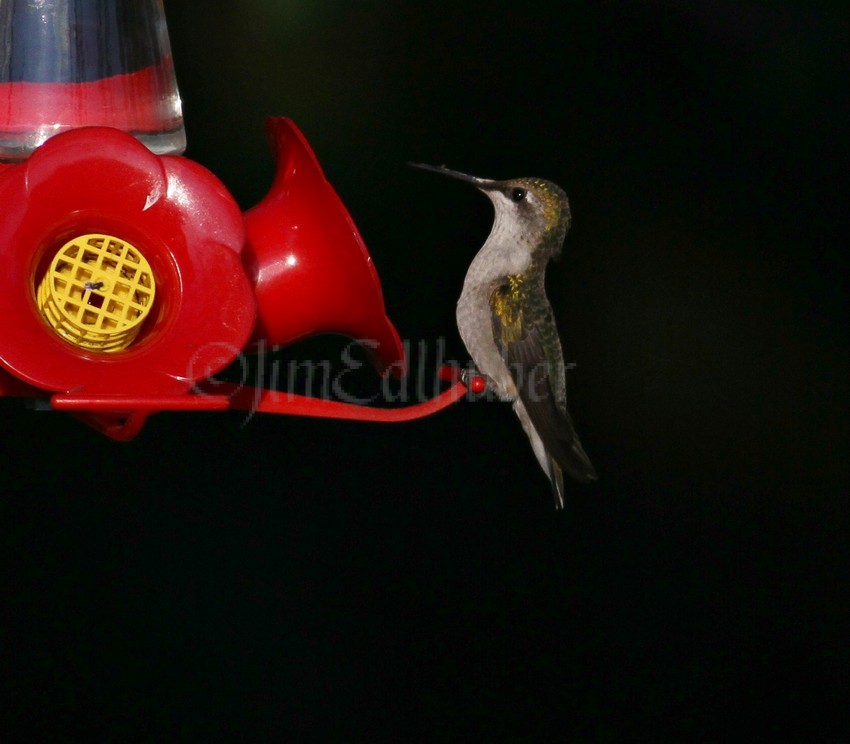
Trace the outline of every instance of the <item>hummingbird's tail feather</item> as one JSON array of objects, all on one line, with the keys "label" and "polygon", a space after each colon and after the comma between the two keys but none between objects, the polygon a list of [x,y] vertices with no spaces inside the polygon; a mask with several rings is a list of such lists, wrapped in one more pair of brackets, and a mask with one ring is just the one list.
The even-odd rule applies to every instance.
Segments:
[{"label": "hummingbird's tail feather", "polygon": [[549,457],[550,476],[555,504],[555,508],[559,510],[563,509],[565,501],[563,472],[558,463]]},{"label": "hummingbird's tail feather", "polygon": [[565,501],[564,471],[577,481],[587,483],[597,479],[596,471],[585,453],[574,431],[570,427],[571,438],[567,435],[568,442],[563,441],[562,435],[553,438],[544,436],[528,409],[528,404],[521,398],[517,398],[512,405],[532,446],[535,456],[551,483],[556,509],[563,509]]},{"label": "hummingbird's tail feather", "polygon": [[598,480],[597,472],[586,454],[574,429],[569,413],[563,414],[569,423],[571,435],[568,435],[569,444],[566,461],[558,460],[558,463],[568,472],[571,477],[580,482],[586,483]]},{"label": "hummingbird's tail feather", "polygon": [[[583,448],[568,413],[551,404],[547,405],[543,402],[534,402],[524,401],[524,408],[534,432],[546,454],[546,458],[540,464],[552,462],[558,467],[559,472],[564,471],[573,479],[582,483],[588,483],[599,479],[596,471]],[[544,469],[548,471],[547,465],[543,465]],[[554,486],[556,480],[552,478]]]},{"label": "hummingbird's tail feather", "polygon": [[555,480],[551,475],[550,460],[554,461],[562,471],[578,482],[586,483],[597,480],[598,476],[582,446],[564,402],[559,403],[549,376],[539,332],[534,328],[527,328],[521,338],[504,345],[509,369],[517,385],[519,397],[513,406],[531,440],[539,462],[555,486]]},{"label": "hummingbird's tail feather", "polygon": [[550,457],[557,465],[573,479],[581,483],[588,483],[598,480],[597,473],[582,445],[566,406],[557,404],[552,393],[550,380],[546,377],[537,382],[529,381],[529,389],[521,390],[521,396],[530,392],[525,403],[528,414]]}]

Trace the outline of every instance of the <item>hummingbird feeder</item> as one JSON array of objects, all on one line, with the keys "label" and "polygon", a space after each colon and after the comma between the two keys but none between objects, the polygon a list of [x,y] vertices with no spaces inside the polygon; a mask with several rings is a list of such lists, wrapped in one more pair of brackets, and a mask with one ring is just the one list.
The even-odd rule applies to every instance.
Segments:
[{"label": "hummingbird feeder", "polygon": [[185,145],[183,120],[161,0],[11,0],[0,4],[0,230],[0,318],[0,395],[38,399],[56,410],[67,410],[115,440],[135,437],[148,415],[156,411],[252,409],[261,412],[378,421],[402,421],[434,413],[464,396],[468,386],[451,369],[440,372],[452,384],[433,399],[400,408],[379,408],[235,385],[209,384],[213,375],[258,347],[279,347],[318,333],[339,333],[364,342],[378,374],[404,375],[407,363],[403,345],[385,310],[378,273],[354,222],[326,178],[305,137],[289,118],[269,118],[266,129],[278,167],[269,193],[244,214],[221,181],[204,167],[182,156]]}]

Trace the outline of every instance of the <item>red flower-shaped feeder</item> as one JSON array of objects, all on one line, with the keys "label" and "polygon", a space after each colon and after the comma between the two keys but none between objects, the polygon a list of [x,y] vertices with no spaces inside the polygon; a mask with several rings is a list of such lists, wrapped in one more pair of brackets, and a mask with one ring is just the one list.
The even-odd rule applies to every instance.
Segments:
[{"label": "red flower-shaped feeder", "polygon": [[315,333],[337,332],[365,341],[379,372],[404,373],[405,358],[399,337],[386,315],[377,273],[354,223],[328,182],[304,137],[289,119],[270,119],[269,132],[279,167],[270,194],[244,216],[222,183],[202,166],[177,155],[156,156],[130,135],[108,127],[79,128],[54,136],[20,164],[0,167],[0,201],[5,207],[0,223],[0,315],[4,320],[0,344],[0,394],[46,398],[54,408],[71,411],[117,440],[135,436],[150,411],[243,408],[279,413],[384,421],[408,420],[440,410],[466,394],[461,381],[433,400],[400,409],[378,409],[263,390],[216,385],[214,394],[204,394],[204,381],[229,364],[251,344],[282,345]]},{"label": "red flower-shaped feeder", "polygon": [[0,314],[5,320],[0,362],[10,372],[35,387],[50,391],[116,394],[130,390],[139,394],[175,394],[187,391],[201,374],[208,376],[233,360],[221,354],[221,347],[242,350],[253,329],[256,309],[252,289],[241,263],[245,232],[239,207],[214,175],[186,158],[155,155],[131,136],[111,128],[82,128],[51,138],[23,163],[0,173],[0,201],[7,211],[0,224],[4,271],[0,273]]}]

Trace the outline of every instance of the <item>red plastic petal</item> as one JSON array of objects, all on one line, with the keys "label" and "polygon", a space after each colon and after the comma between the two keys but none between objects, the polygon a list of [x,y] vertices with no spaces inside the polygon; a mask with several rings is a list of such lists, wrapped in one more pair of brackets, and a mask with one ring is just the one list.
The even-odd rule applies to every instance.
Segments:
[{"label": "red plastic petal", "polygon": [[[239,257],[245,239],[238,206],[213,174],[183,158],[155,156],[129,135],[109,128],[84,128],[52,137],[25,162],[0,171],[0,199],[7,211],[0,223],[0,251],[5,269],[0,274],[0,317],[5,318],[0,363],[17,377],[37,387],[53,391],[122,392],[170,394],[186,391],[195,380],[210,375],[230,363],[245,345],[255,321],[255,308],[251,288]],[[108,355],[83,350],[60,338],[42,319],[35,302],[35,288],[45,264],[66,240],[92,231],[114,235],[139,247],[153,270],[157,285],[154,317],[148,320],[138,340],[128,350]]]}]

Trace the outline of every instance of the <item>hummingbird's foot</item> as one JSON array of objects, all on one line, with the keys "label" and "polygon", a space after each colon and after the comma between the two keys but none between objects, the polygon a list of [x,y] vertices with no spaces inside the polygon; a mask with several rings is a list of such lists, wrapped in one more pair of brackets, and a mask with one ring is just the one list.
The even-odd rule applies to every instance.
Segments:
[{"label": "hummingbird's foot", "polygon": [[470,361],[465,368],[461,368],[455,363],[443,365],[438,371],[438,378],[445,382],[455,383],[459,382],[465,386],[474,396],[480,396],[484,394],[489,390],[495,390],[495,386],[489,377],[479,372]]},{"label": "hummingbird's foot", "polygon": [[488,388],[493,389],[493,384],[489,377],[480,373],[477,369],[468,367],[461,371],[461,381],[474,395],[479,396],[484,394]]}]

